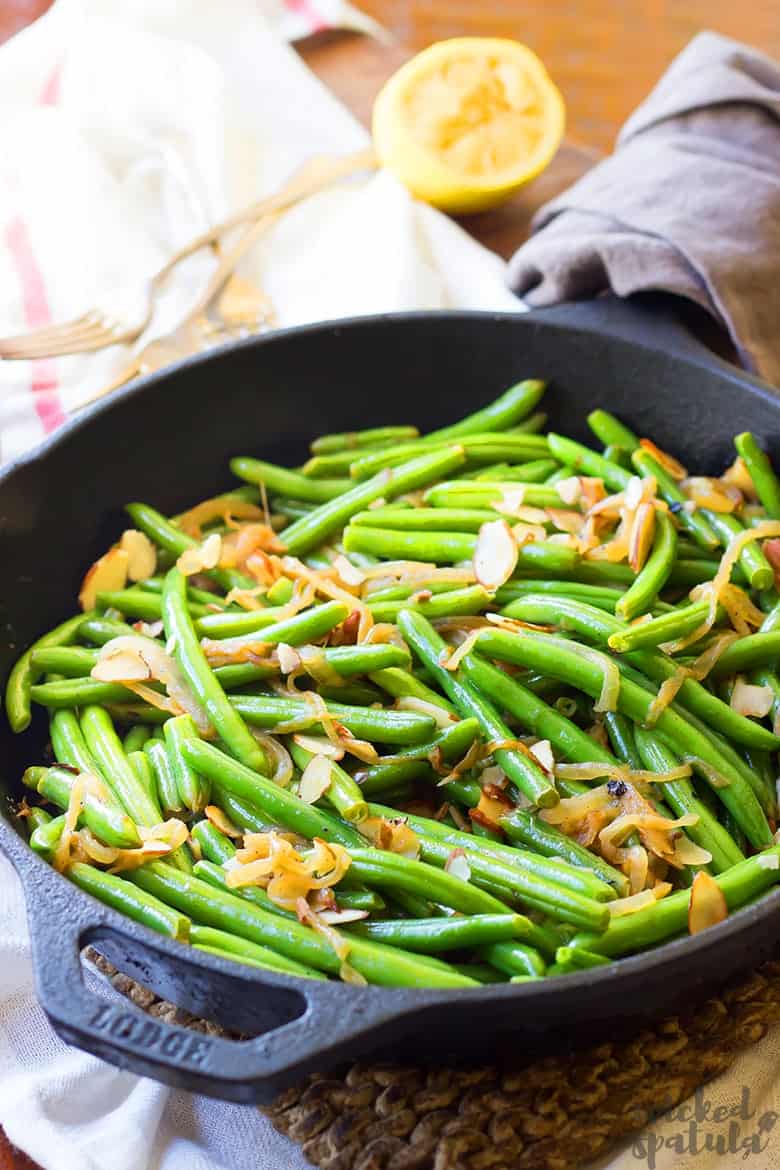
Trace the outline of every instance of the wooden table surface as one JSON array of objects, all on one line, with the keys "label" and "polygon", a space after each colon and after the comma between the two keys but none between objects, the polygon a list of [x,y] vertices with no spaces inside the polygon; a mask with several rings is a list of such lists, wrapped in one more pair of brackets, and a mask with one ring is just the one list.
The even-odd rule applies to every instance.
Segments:
[{"label": "wooden table surface", "polygon": [[[365,124],[369,123],[371,104],[380,85],[412,52],[442,38],[466,35],[497,35],[523,40],[541,56],[567,103],[567,139],[549,169],[504,208],[461,221],[475,237],[504,256],[510,255],[526,236],[534,210],[568,186],[610,148],[622,123],[674,56],[698,32],[706,27],[747,42],[780,58],[780,10],[777,0],[752,0],[740,5],[728,0],[513,0],[357,0],[358,5],[378,20],[393,38],[384,44],[355,34],[323,33],[297,45],[305,61]],[[50,0],[0,0],[0,44],[48,8]],[[0,1170],[36,1170],[31,1161],[9,1146],[0,1129]]]}]

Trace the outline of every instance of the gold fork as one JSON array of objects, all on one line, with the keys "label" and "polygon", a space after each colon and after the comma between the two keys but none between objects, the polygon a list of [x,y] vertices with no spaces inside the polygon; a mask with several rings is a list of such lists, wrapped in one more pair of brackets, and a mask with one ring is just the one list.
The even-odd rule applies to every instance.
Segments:
[{"label": "gold fork", "polygon": [[23,360],[94,351],[122,343],[127,344],[137,339],[148,326],[152,318],[156,296],[173,269],[182,261],[205,246],[214,244],[223,236],[242,224],[269,216],[285,210],[301,200],[354,173],[377,168],[377,162],[373,150],[369,149],[337,158],[327,157],[310,160],[295,177],[274,194],[258,201],[202,233],[176,252],[148,282],[145,292],[145,307],[142,317],[132,325],[118,321],[99,310],[93,310],[71,321],[42,328],[33,332],[0,339],[0,357],[9,360]]},{"label": "gold fork", "polygon": [[[207,315],[207,310],[231,276],[237,265],[256,240],[275,223],[279,213],[262,217],[249,226],[233,249],[222,258],[201,295],[174,330],[150,342],[139,351],[111,382],[81,402],[78,409],[116,390],[136,376],[147,374],[224,340],[225,331]],[[270,299],[260,290],[256,290],[258,298],[270,304]]]}]

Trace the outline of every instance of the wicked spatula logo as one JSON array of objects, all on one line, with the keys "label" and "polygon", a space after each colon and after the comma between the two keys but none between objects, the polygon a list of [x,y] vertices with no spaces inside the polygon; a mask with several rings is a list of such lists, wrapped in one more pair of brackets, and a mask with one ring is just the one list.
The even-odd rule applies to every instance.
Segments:
[{"label": "wicked spatula logo", "polygon": [[672,1164],[678,1157],[702,1155],[702,1159],[750,1159],[764,1154],[774,1141],[780,1140],[780,1131],[773,1133],[780,1115],[771,1110],[760,1111],[751,1099],[750,1087],[743,1086],[739,1098],[729,1104],[715,1104],[700,1087],[691,1098],[655,1118],[653,1125],[641,1131],[634,1140],[632,1151],[635,1158],[645,1163],[649,1170]]}]

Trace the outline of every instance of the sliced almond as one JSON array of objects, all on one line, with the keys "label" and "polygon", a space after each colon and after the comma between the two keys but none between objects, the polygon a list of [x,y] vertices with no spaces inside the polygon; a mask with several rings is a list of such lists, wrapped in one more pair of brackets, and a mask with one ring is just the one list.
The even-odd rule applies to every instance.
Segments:
[{"label": "sliced almond", "polygon": [[546,773],[551,774],[555,771],[555,759],[553,753],[551,744],[549,740],[541,740],[530,747],[530,752]]},{"label": "sliced almond", "polygon": [[746,683],[742,677],[738,675],[731,695],[730,704],[731,708],[739,714],[748,717],[763,718],[768,715],[773,705],[774,696],[770,686],[761,686]]},{"label": "sliced almond", "polygon": [[118,546],[114,546],[94,563],[87,572],[82,582],[79,594],[79,601],[84,612],[94,608],[98,593],[123,589],[127,583],[129,558],[128,552]]},{"label": "sliced almond", "polygon": [[313,757],[302,773],[298,793],[301,800],[308,804],[313,804],[323,796],[330,786],[331,782],[331,763],[324,754],[319,754]]},{"label": "sliced almond", "polygon": [[582,485],[580,477],[572,476],[568,478],[560,481],[555,485],[557,493],[562,501],[567,504],[572,506],[578,503],[582,494]]},{"label": "sliced almond", "polygon": [[123,533],[118,546],[128,553],[127,575],[128,579],[133,582],[145,580],[154,574],[157,564],[157,551],[153,543],[143,532],[133,529],[128,529]]},{"label": "sliced almond", "polygon": [[518,545],[508,524],[505,520],[488,521],[480,528],[474,553],[473,566],[477,581],[490,592],[494,592],[510,578],[516,566],[518,558]]},{"label": "sliced almond", "polygon": [[451,875],[463,881],[469,882],[471,875],[471,871],[465,851],[461,848],[455,848],[449,855],[445,864],[445,871]]},{"label": "sliced almond", "polygon": [[152,675],[151,669],[139,653],[129,650],[118,650],[114,653],[110,653],[103,657],[102,655],[91,671],[91,677],[97,681],[106,682],[139,682],[151,679]]},{"label": "sliced almond", "polygon": [[687,475],[687,469],[676,459],[671,455],[661,449],[650,439],[642,438],[640,441],[640,447],[644,450],[670,475],[677,480],[683,480]]},{"label": "sliced almond", "polygon": [[652,504],[648,502],[641,502],[637,508],[631,529],[628,550],[628,559],[630,567],[635,573],[639,572],[644,565],[651,549],[655,533],[656,511]]},{"label": "sliced almond", "polygon": [[292,740],[302,749],[316,756],[321,755],[332,761],[338,761],[344,758],[345,749],[337,743],[332,742],[325,736],[318,736],[295,733]]},{"label": "sliced almond", "polygon": [[298,669],[302,664],[302,660],[300,654],[291,646],[285,643],[279,643],[276,648],[278,660],[281,671],[284,675],[288,675]]},{"label": "sliced almond", "polygon": [[728,907],[722,890],[714,878],[704,871],[700,871],[696,875],[691,887],[688,918],[689,933],[694,934],[724,921],[728,915]]},{"label": "sliced almond", "polygon": [[211,570],[218,565],[222,552],[222,537],[217,533],[212,533],[199,545],[185,550],[177,560],[177,567],[186,576],[192,576],[200,572]]}]

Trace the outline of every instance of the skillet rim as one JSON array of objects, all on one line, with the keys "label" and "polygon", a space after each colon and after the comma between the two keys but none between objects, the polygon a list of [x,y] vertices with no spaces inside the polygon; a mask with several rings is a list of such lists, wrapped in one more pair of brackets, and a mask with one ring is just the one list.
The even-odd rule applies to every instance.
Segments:
[{"label": "skillet rim", "polygon": [[[627,334],[613,328],[607,312],[605,321],[581,320],[569,312],[580,307],[570,304],[559,309],[512,313],[475,310],[435,310],[365,315],[287,327],[263,335],[245,338],[187,358],[134,380],[114,393],[89,405],[51,435],[0,469],[0,487],[22,468],[42,460],[79,431],[120,403],[163,386],[168,378],[218,361],[225,353],[262,348],[279,340],[328,333],[338,334],[389,323],[402,327],[407,323],[434,321],[482,321],[510,325],[520,319],[527,326],[537,322],[568,334],[598,334],[627,352],[668,353],[676,360],[705,372],[709,377],[725,379],[741,391],[762,400],[780,419],[780,396],[757,377],[737,369],[697,344],[649,319],[643,321],[648,338],[637,339],[635,321]],[[474,989],[356,988],[330,984],[334,994],[382,1001],[388,1008],[392,999],[398,1000],[397,1019],[422,1006],[449,1003],[454,993],[464,1002],[480,1003],[510,999],[522,1003],[590,987],[595,983],[619,985],[641,972],[650,977],[658,966],[698,959],[729,939],[770,918],[780,906],[780,888],[773,889],[751,904],[731,914],[723,923],[696,936],[684,936],[590,970],[570,974],[564,979],[539,980],[523,984],[484,985]],[[235,971],[231,963],[178,943],[127,917],[67,882],[68,894],[77,896],[79,906],[99,908],[101,926],[170,954],[206,971]],[[0,814],[0,845],[19,875],[31,924],[35,915],[34,898],[47,888],[61,891],[68,880],[35,854],[4,810]],[[243,981],[285,987],[304,992],[313,985],[309,980],[241,966]],[[368,1020],[363,1031],[370,1032],[375,1023]],[[28,869],[36,880],[27,882]]]}]

